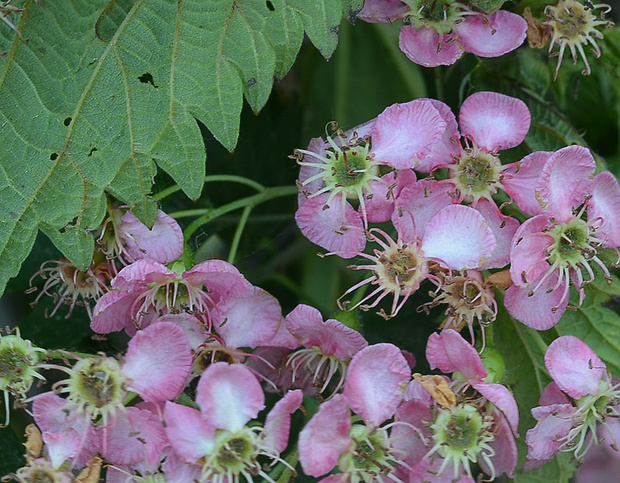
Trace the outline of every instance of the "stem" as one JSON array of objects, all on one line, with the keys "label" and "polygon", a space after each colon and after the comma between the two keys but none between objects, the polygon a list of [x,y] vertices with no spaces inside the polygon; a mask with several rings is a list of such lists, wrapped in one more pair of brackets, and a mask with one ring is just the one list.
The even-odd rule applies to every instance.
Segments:
[{"label": "stem", "polygon": [[171,213],[170,216],[176,219],[187,217],[192,217],[199,216],[184,231],[184,237],[187,241],[193,235],[200,226],[222,215],[241,208],[252,207],[269,200],[280,197],[294,195],[298,194],[298,188],[295,186],[282,186],[270,188],[266,188],[261,192],[251,196],[237,200],[217,208],[209,209],[204,209],[188,210]]},{"label": "stem", "polygon": [[348,120],[345,113],[348,99],[347,94],[350,85],[349,72],[349,65],[348,63],[351,58],[350,51],[351,42],[350,39],[351,33],[346,22],[341,27],[339,34],[338,57],[336,66],[335,99],[335,119],[342,125],[348,125]]},{"label": "stem", "polygon": [[252,209],[252,206],[246,206],[243,211],[237,226],[231,245],[228,258],[228,263],[233,264],[235,259],[240,240],[245,226],[247,222],[249,215]]},{"label": "stem", "polygon": [[[252,187],[260,193],[266,189],[263,185],[253,180],[244,177],[233,175],[209,175],[211,176],[206,176],[203,183],[216,182],[220,181],[227,182],[234,182]],[[179,185],[174,185],[167,188],[152,196],[154,200],[160,200],[180,190],[181,189]]]}]

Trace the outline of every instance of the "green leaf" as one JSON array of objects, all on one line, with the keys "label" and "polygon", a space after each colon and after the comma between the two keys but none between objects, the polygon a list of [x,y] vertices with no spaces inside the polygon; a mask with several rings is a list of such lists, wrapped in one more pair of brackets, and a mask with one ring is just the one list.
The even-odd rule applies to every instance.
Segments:
[{"label": "green leaf", "polygon": [[560,322],[555,328],[560,335],[573,335],[581,339],[601,357],[614,377],[620,377],[620,318],[618,314],[620,306],[620,282],[617,277],[612,278],[613,282],[609,285],[599,273],[593,282],[585,285],[586,296],[583,304],[576,310],[570,310],[565,313]]},{"label": "green leaf", "polygon": [[31,250],[39,227],[73,263],[83,270],[89,264],[93,246],[90,232],[104,219],[106,191],[130,206],[137,206],[146,222],[152,217],[154,204],[148,201],[157,167],[165,170],[192,200],[200,197],[205,171],[205,148],[197,119],[229,150],[234,149],[238,139],[240,114],[244,97],[255,112],[263,107],[271,92],[274,78],[281,78],[293,64],[305,33],[327,59],[336,47],[338,27],[343,15],[352,16],[362,7],[362,0],[180,0],[176,3],[165,0],[69,0],[62,2],[46,2],[40,7],[28,0],[24,12],[10,14],[22,34],[21,38],[5,23],[0,21],[0,145],[0,258],[0,293]]},{"label": "green leaf", "polygon": [[[519,410],[519,432],[520,438],[516,441],[519,452],[519,468],[525,460],[527,448],[523,441],[527,431],[535,426],[536,422],[530,412],[532,408],[538,406],[538,400],[543,389],[551,380],[544,365],[543,359],[547,344],[543,338],[554,335],[550,333],[541,333],[520,323],[508,315],[503,307],[493,325],[493,340],[496,348],[501,352],[506,364],[505,379],[501,382],[511,388],[517,402]],[[525,472],[517,471],[514,480],[520,483],[541,483],[549,481],[568,481],[575,469],[575,465],[570,460],[570,455],[566,454],[559,456],[536,470]]]}]

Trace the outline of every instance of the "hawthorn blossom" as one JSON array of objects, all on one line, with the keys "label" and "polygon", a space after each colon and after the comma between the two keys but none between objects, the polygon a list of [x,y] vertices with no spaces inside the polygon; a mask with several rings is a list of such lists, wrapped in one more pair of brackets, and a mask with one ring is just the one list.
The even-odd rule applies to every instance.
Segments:
[{"label": "hawthorn blossom", "polygon": [[[288,355],[287,365],[292,369],[292,384],[301,375],[315,387],[317,394],[324,392],[336,374],[340,374],[331,393],[338,392],[346,380],[347,369],[348,363],[355,354],[367,346],[367,342],[361,334],[334,319],[329,319],[323,322],[320,312],[313,307],[301,304],[286,316],[286,324],[289,332],[299,340],[304,347]],[[305,385],[302,379],[301,386]]]},{"label": "hawthorn blossom", "polygon": [[[582,3],[576,0],[559,0],[556,5],[547,5],[545,9],[546,19],[542,24],[550,31],[551,39],[549,49],[549,57],[557,56],[558,60],[553,79],[556,80],[567,46],[571,54],[573,63],[577,65],[577,54],[578,52],[585,65],[582,75],[590,75],[591,69],[583,47],[591,46],[590,50],[597,59],[601,56],[601,49],[596,41],[604,38],[598,27],[611,28],[614,23],[605,19],[605,15],[611,11],[611,7],[605,3],[593,4],[589,2]],[[598,9],[602,9],[598,18],[593,12]],[[557,44],[560,50],[553,53],[553,49]]]},{"label": "hawthorn blossom", "polygon": [[502,10],[489,14],[474,10],[463,3],[455,0],[403,0],[402,2],[393,0],[367,0],[358,18],[370,22],[393,22],[401,19],[405,25],[400,28],[399,47],[412,62],[428,67],[454,64],[465,51],[483,57],[498,57],[518,48],[526,38],[527,22],[518,15]]},{"label": "hawthorn blossom", "polygon": [[[124,401],[130,390],[136,393],[146,402],[161,402],[174,398],[182,391],[189,375],[191,355],[188,343],[179,327],[169,322],[162,322],[137,333],[131,340],[123,362],[104,355],[81,359],[71,368],[47,364],[49,368],[60,369],[70,377],[55,384],[52,392],[41,393],[33,398],[33,415],[38,426],[42,429],[43,439],[47,445],[52,463],[56,468],[67,459],[84,465],[96,451],[115,464],[124,465],[142,461],[145,451],[152,463],[159,459],[163,446],[167,444],[161,422],[150,410],[124,406]],[[65,399],[58,394],[66,394]]]},{"label": "hawthorn blossom", "polygon": [[152,227],[147,227],[129,210],[125,211],[120,207],[108,206],[108,217],[102,225],[97,242],[109,261],[117,259],[124,266],[143,258],[147,258],[164,264],[172,262],[180,258],[183,253],[183,234],[178,222],[162,211],[158,210]]},{"label": "hawthorn blossom", "polygon": [[[394,178],[386,175],[380,176],[379,166],[385,165],[398,170],[411,169],[420,159],[439,157],[443,145],[450,141],[443,136],[446,130],[445,110],[438,101],[427,99],[417,99],[403,104],[395,104],[387,108],[376,118],[345,133],[338,131],[333,139],[329,134],[326,142],[320,139],[313,139],[307,150],[297,150],[295,156],[301,166],[299,182],[300,191],[299,208],[295,216],[300,230],[309,240],[330,251],[337,251],[344,257],[351,257],[354,252],[362,250],[366,244],[365,231],[369,221],[376,222],[388,221],[390,213],[386,216],[381,199],[392,195],[390,187]],[[357,201],[357,211],[348,200]],[[375,208],[375,195],[378,199]]]},{"label": "hawthorn blossom", "polygon": [[[616,255],[620,258],[617,248],[620,244],[620,188],[612,173],[602,172],[593,177],[596,166],[594,159],[588,150],[580,146],[569,146],[553,153],[537,152],[523,160],[524,172],[521,184],[530,183],[515,200],[524,213],[536,215],[523,223],[516,233],[512,243],[510,272],[513,284],[506,292],[505,305],[511,315],[523,323],[538,330],[547,330],[557,323],[567,307],[571,280],[577,289],[581,305],[585,296],[584,286],[594,280],[595,276],[591,263],[598,266],[607,280],[611,280],[609,270],[599,256],[599,250],[608,248],[616,251]],[[527,164],[534,165],[527,169]]]},{"label": "hawthorn blossom", "polygon": [[427,345],[426,354],[431,368],[438,368],[445,373],[453,373],[451,379],[441,375],[425,376],[415,374],[405,393],[405,401],[397,411],[396,421],[408,423],[415,431],[408,429],[404,425],[398,427],[398,448],[409,455],[405,460],[410,467],[410,480],[455,481],[461,479],[468,481],[472,478],[471,463],[476,463],[491,480],[505,473],[511,478],[517,462],[517,448],[514,440],[518,424],[518,409],[515,399],[507,388],[500,384],[487,381],[488,374],[477,351],[454,330],[446,329],[440,334],[431,334]]},{"label": "hawthorn blossom", "polygon": [[300,407],[303,393],[299,390],[290,391],[278,402],[267,416],[264,426],[249,424],[265,406],[265,397],[259,382],[251,371],[243,365],[217,362],[207,368],[198,382],[196,397],[199,410],[168,401],[165,406],[166,433],[176,457],[190,467],[197,481],[236,482],[243,478],[252,482],[252,476],[260,476],[268,481],[272,481],[257,458],[262,455],[275,461],[282,461],[279,454],[287,448],[291,415]]},{"label": "hawthorn blossom", "polygon": [[480,200],[485,199],[494,204],[492,197],[501,189],[506,191],[505,184],[512,177],[512,173],[518,170],[518,164],[501,165],[499,151],[518,146],[524,140],[530,128],[531,116],[528,108],[524,102],[516,98],[493,92],[482,91],[472,94],[463,101],[459,113],[459,121],[462,137],[459,143],[459,133],[455,122],[450,133],[459,150],[450,161],[444,161],[425,167],[429,172],[446,167],[449,171],[448,179],[437,182],[450,185],[450,190],[457,202],[466,202],[475,207]]},{"label": "hawthorn blossom", "polygon": [[[43,287],[31,306],[35,306],[44,295],[51,296],[55,304],[50,314],[46,312],[46,316],[53,317],[61,306],[68,304],[69,308],[65,318],[69,318],[77,305],[85,308],[90,318],[92,319],[92,307],[108,290],[108,285],[111,279],[108,265],[103,261],[98,263],[94,262],[84,271],[78,269],[74,264],[63,256],[58,260],[49,260],[43,263],[38,271],[30,278],[30,285],[38,275],[45,281]],[[37,287],[32,287],[26,292],[30,293],[36,291]]]},{"label": "hawthorn blossom", "polygon": [[396,315],[410,296],[417,291],[422,281],[428,278],[436,284],[441,285],[441,279],[432,273],[434,263],[447,270],[461,270],[480,267],[493,252],[497,244],[492,231],[481,214],[472,208],[460,205],[451,205],[442,208],[432,215],[426,224],[417,224],[423,218],[416,218],[409,210],[399,210],[394,216],[393,222],[397,229],[397,240],[395,241],[381,229],[373,228],[369,231],[370,238],[378,244],[381,249],[375,249],[372,255],[361,252],[356,255],[367,259],[371,263],[350,266],[355,270],[370,270],[372,274],[346,291],[340,299],[367,283],[378,287],[353,306],[345,302],[343,306],[350,310],[359,307],[365,310],[375,307],[386,296],[393,294],[393,301],[389,313],[379,312],[386,320]]},{"label": "hawthorn blossom", "polygon": [[126,329],[131,335],[138,328],[147,326],[152,320],[164,314],[184,312],[190,312],[197,317],[210,329],[212,312],[218,303],[232,297],[253,296],[255,289],[232,264],[218,260],[211,260],[203,262],[186,271],[181,264],[175,264],[171,270],[159,262],[147,259],[141,259],[122,269],[111,282],[111,290],[98,301],[95,307],[91,328],[97,333],[107,333]]},{"label": "hawthorn blossom", "polygon": [[[389,424],[383,424],[391,418],[402,401],[402,392],[410,377],[410,368],[405,357],[397,347],[391,344],[382,343],[366,347],[357,353],[350,362],[343,392],[322,404],[317,412],[301,431],[298,444],[300,463],[305,474],[317,477],[325,475],[338,466],[340,472],[322,481],[402,481],[393,475],[395,468],[402,464],[403,457],[394,447]],[[353,423],[351,411],[362,421]]]},{"label": "hawthorn blossom", "polygon": [[600,444],[604,437],[618,457],[617,437],[620,433],[620,390],[618,381],[612,379],[603,361],[582,341],[576,337],[567,335],[559,337],[550,344],[545,354],[545,365],[553,380],[543,391],[539,401],[541,405],[532,409],[532,415],[537,421],[536,427],[527,431],[526,440],[528,450],[526,469],[533,469],[543,464],[561,452],[572,452],[577,461],[582,461],[591,444]]}]

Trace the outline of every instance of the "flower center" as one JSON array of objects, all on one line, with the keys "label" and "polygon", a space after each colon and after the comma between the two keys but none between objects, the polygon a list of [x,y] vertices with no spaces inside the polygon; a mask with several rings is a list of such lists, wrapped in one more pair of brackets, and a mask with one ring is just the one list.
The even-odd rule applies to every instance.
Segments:
[{"label": "flower center", "polygon": [[[371,264],[348,266],[357,270],[369,270],[373,272],[373,276],[368,278],[346,291],[338,302],[342,309],[352,310],[358,307],[364,311],[376,306],[388,294],[394,295],[391,311],[388,315],[382,310],[377,313],[387,319],[395,316],[411,294],[419,288],[421,282],[429,276],[428,260],[424,256],[419,245],[419,240],[410,244],[405,243],[399,238],[397,242],[380,229],[374,228],[370,230],[370,237],[381,246],[384,251],[374,250],[374,256],[363,253],[358,253],[372,262]],[[340,300],[347,294],[367,283],[379,286],[351,308],[348,303],[341,304]],[[381,234],[385,241],[378,238],[376,234]],[[365,303],[374,298],[376,299],[369,304]],[[403,298],[399,304],[399,297]]]},{"label": "flower center", "polygon": [[608,421],[617,421],[620,417],[620,413],[617,408],[620,403],[620,390],[618,384],[614,385],[609,383],[608,377],[602,379],[599,383],[599,390],[594,394],[590,394],[582,397],[576,401],[576,405],[579,409],[579,422],[570,431],[563,441],[560,447],[560,451],[574,451],[575,458],[580,462],[589,447],[587,436],[589,432],[597,445],[599,442],[599,424],[607,425]]},{"label": "flower center", "polygon": [[441,291],[430,304],[430,309],[442,303],[449,305],[445,312],[447,318],[442,325],[442,328],[452,328],[459,331],[466,325],[472,327],[475,320],[483,327],[489,325],[497,317],[497,307],[492,290],[481,281],[471,277],[466,273],[446,277],[441,287]]},{"label": "flower center", "polygon": [[492,424],[492,419],[483,417],[474,405],[466,404],[459,404],[448,408],[441,408],[434,422],[430,427],[434,443],[433,448],[428,452],[427,457],[436,452],[443,460],[439,474],[451,463],[453,467],[455,481],[464,471],[471,479],[472,475],[470,465],[482,457],[493,471],[493,465],[490,459],[495,453],[488,443],[495,439],[491,430]]},{"label": "flower center", "polygon": [[349,451],[343,454],[339,460],[339,467],[344,472],[355,476],[354,481],[374,481],[381,475],[387,475],[393,473],[396,460],[392,456],[389,448],[387,432],[381,428],[371,430],[365,426],[360,424],[354,424],[349,432],[349,438],[353,443]]},{"label": "flower center", "polygon": [[[202,472],[205,480],[222,481],[218,476],[228,476],[229,481],[239,481],[235,478],[229,478],[242,474],[246,476],[251,475],[257,476],[261,471],[261,467],[257,460],[260,449],[257,433],[251,428],[246,427],[234,433],[223,430],[218,430],[215,440],[213,451],[205,457]],[[256,426],[255,431],[260,431],[263,429]]]},{"label": "flower center", "polygon": [[117,408],[122,407],[124,398],[127,393],[125,386],[126,379],[121,370],[120,364],[114,359],[103,356],[79,360],[74,366],[67,384],[68,399],[76,403],[82,411],[86,411],[93,419],[103,416],[104,424],[108,414],[114,414]]},{"label": "flower center", "polygon": [[405,22],[410,24],[417,28],[428,27],[432,28],[441,36],[450,33],[454,26],[462,22],[468,11],[467,7],[454,0],[415,0],[409,3],[411,7],[411,12],[405,18]]},{"label": "flower center", "polygon": [[39,353],[44,351],[38,348],[33,348],[30,342],[21,338],[18,334],[0,337],[0,391],[8,391],[19,397],[25,397],[25,393],[29,390],[35,377],[40,377],[36,371],[36,366],[39,361]]},{"label": "flower center", "polygon": [[[549,5],[544,9],[548,19],[543,23],[551,29],[552,35],[549,53],[556,43],[560,46],[559,53],[551,54],[559,56],[554,78],[556,77],[562,60],[564,51],[568,46],[576,65],[578,51],[586,67],[582,73],[587,76],[591,71],[583,47],[585,45],[591,45],[593,54],[596,58],[600,57],[601,51],[595,39],[602,39],[603,35],[596,27],[603,26],[608,29],[614,24],[604,19],[604,15],[612,9],[607,4],[592,5],[588,2],[584,5],[575,0],[561,0],[554,6]],[[602,7],[600,19],[595,16],[592,11]]]},{"label": "flower center", "polygon": [[462,200],[469,203],[474,203],[482,198],[491,199],[501,185],[503,167],[498,157],[493,154],[480,149],[474,145],[470,148],[464,148],[458,159],[458,162],[450,167],[453,182],[457,190],[457,196]]}]

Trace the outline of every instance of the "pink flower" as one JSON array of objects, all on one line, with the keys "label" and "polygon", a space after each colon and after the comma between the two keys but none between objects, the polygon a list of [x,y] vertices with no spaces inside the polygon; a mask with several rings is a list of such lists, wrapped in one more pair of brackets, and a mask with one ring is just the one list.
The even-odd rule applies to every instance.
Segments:
[{"label": "pink flower", "polygon": [[441,376],[426,376],[416,375],[405,391],[405,401],[396,414],[396,420],[409,425],[417,431],[410,430],[404,425],[399,427],[400,449],[408,452],[410,456],[406,461],[420,480],[434,478],[438,481],[453,481],[463,478],[472,478],[470,464],[477,462],[483,471],[493,479],[503,473],[511,477],[517,462],[517,450],[513,434],[518,430],[518,410],[516,402],[509,390],[501,384],[485,381],[488,375],[476,350],[454,330],[448,329],[439,334],[431,334],[427,345],[426,354],[431,368],[438,368],[443,372],[453,373],[451,380]]},{"label": "pink flower", "polygon": [[129,210],[125,211],[119,207],[109,207],[108,208],[108,217],[101,229],[97,242],[108,259],[118,259],[123,266],[136,261],[146,258],[165,264],[176,260],[183,254],[183,234],[178,222],[162,211],[158,210],[153,226],[149,228],[145,225]]},{"label": "pink flower", "polygon": [[[377,344],[363,349],[354,356],[350,363],[343,393],[321,404],[319,410],[301,431],[299,438],[299,457],[304,473],[311,476],[323,476],[338,466],[343,476],[355,477],[362,481],[384,481],[402,461],[401,455],[394,450],[388,427],[380,426],[391,418],[401,402],[403,386],[410,380],[410,368],[400,349],[390,344]],[[352,410],[362,421],[354,424],[351,419]],[[331,481],[340,481],[335,475]]]},{"label": "pink flower", "polygon": [[537,421],[536,427],[528,431],[526,437],[528,452],[526,463],[526,469],[536,468],[552,458],[560,452],[572,452],[578,461],[582,461],[585,454],[592,443],[598,444],[606,432],[609,443],[614,439],[613,435],[620,435],[620,393],[618,381],[613,381],[602,360],[582,341],[576,337],[567,335],[558,338],[550,344],[545,355],[545,364],[553,380],[544,390],[539,401],[541,405],[532,409],[532,414]]},{"label": "pink flower", "polygon": [[[379,177],[379,165],[386,165],[396,169],[410,169],[420,160],[434,155],[437,145],[447,142],[443,138],[447,124],[438,102],[427,99],[418,99],[402,104],[395,104],[387,108],[376,118],[345,133],[337,132],[334,138],[327,136],[327,143],[320,139],[312,140],[307,150],[297,150],[295,155],[301,165],[299,183],[300,188],[299,209],[296,214],[296,221],[303,234],[311,241],[328,250],[338,252],[346,258],[365,247],[365,231],[369,221],[379,222],[388,220],[379,199],[376,208],[372,198],[390,196],[390,184],[394,178]],[[356,202],[357,210],[349,201]]]},{"label": "pink flower", "polygon": [[424,279],[429,278],[437,284],[441,284],[441,279],[431,273],[431,263],[435,263],[444,269],[457,270],[480,267],[493,252],[496,246],[495,237],[482,215],[472,208],[459,205],[449,205],[436,211],[425,224],[420,223],[425,217],[414,217],[413,213],[407,210],[396,210],[393,221],[399,235],[396,241],[380,229],[374,228],[370,230],[370,238],[381,246],[370,255],[361,252],[357,254],[369,260],[370,264],[350,266],[354,269],[372,271],[372,275],[347,290],[343,297],[367,283],[377,286],[371,293],[349,309],[360,307],[365,310],[374,307],[386,296],[393,294],[393,300],[389,314],[379,312],[386,318],[390,318],[397,314],[411,294],[415,293]]},{"label": "pink flower", "polygon": [[137,261],[121,270],[111,283],[113,289],[99,300],[95,308],[91,327],[95,332],[104,333],[118,331],[124,328],[130,333],[134,332],[135,328],[147,325],[155,318],[163,314],[191,311],[209,328],[211,324],[211,312],[217,303],[233,296],[238,297],[248,296],[254,294],[254,288],[240,273],[235,267],[223,261],[212,260],[201,263],[189,270],[178,273],[157,262],[147,259]]},{"label": "pink flower", "polygon": [[448,168],[449,178],[439,183],[448,183],[455,198],[458,202],[466,201],[474,206],[483,198],[494,204],[492,197],[500,188],[505,190],[504,185],[505,181],[516,168],[516,164],[502,165],[499,156],[499,151],[517,146],[524,140],[530,126],[531,116],[528,108],[521,100],[493,92],[477,92],[466,98],[460,109],[459,116],[462,140],[458,143],[459,136],[455,123],[451,135],[452,139],[457,142],[459,152],[452,156],[451,162],[441,161],[426,167],[430,171],[440,168]]},{"label": "pink flower", "polygon": [[259,382],[250,370],[243,365],[218,362],[209,366],[203,374],[198,384],[196,399],[200,410],[170,402],[166,403],[164,413],[167,426],[166,432],[175,453],[185,462],[199,469],[201,481],[213,480],[220,481],[227,477],[236,480],[241,475],[258,475],[269,479],[257,459],[260,454],[281,462],[279,455],[287,447],[290,427],[290,416],[301,406],[302,394],[300,390],[290,391],[278,402],[267,416],[264,427],[257,425],[247,426],[265,406],[265,397]]},{"label": "pink flower", "polygon": [[[114,358],[102,356],[78,360],[72,369],[56,366],[52,366],[67,373],[69,378],[56,384],[54,392],[47,392],[34,397],[33,408],[34,419],[40,428],[54,464],[69,460],[85,464],[96,451],[113,463],[125,465],[142,461],[146,452],[151,463],[158,461],[166,442],[161,422],[149,410],[124,406],[124,401],[130,390],[136,393],[145,401],[160,402],[177,397],[184,387],[189,375],[191,360],[190,348],[180,328],[170,322],[162,322],[137,333],[130,341],[124,363],[120,363]],[[66,399],[59,397],[57,393],[67,395]]]},{"label": "pink flower", "polygon": [[[348,363],[355,354],[367,346],[367,342],[361,334],[334,319],[329,319],[324,322],[319,311],[311,306],[300,304],[290,313],[286,317],[286,324],[290,333],[297,338],[304,347],[290,354],[287,364],[292,370],[293,382],[302,375],[305,379],[309,380],[316,389],[317,394],[324,392],[336,374],[339,373],[331,393],[338,392],[346,380],[347,368]],[[305,381],[301,380],[301,387],[305,386]]]},{"label": "pink flower", "polygon": [[[515,234],[511,249],[511,274],[513,285],[506,291],[505,304],[511,315],[523,323],[538,330],[547,330],[557,323],[567,307],[571,279],[579,292],[579,305],[585,296],[584,285],[594,280],[593,262],[602,270],[606,278],[610,279],[609,271],[598,255],[599,248],[613,248],[620,258],[617,248],[620,244],[620,187],[611,173],[603,172],[593,177],[596,163],[587,149],[579,146],[570,146],[553,153],[534,153],[522,161],[525,174],[514,177],[521,185],[520,198],[516,200],[526,213],[535,215],[521,225]],[[525,189],[525,180],[537,179],[535,183],[531,183],[529,190]],[[528,168],[528,161],[534,165]]]},{"label": "pink flower", "polygon": [[453,0],[445,0],[430,2],[423,0],[416,0],[404,2],[375,0],[366,2],[358,17],[366,21],[375,22],[391,22],[400,19],[406,24],[400,29],[399,46],[411,61],[427,67],[452,64],[466,51],[482,57],[498,57],[519,47],[525,39],[527,27],[526,21],[518,15],[501,10],[489,15],[472,9],[460,2]]}]

